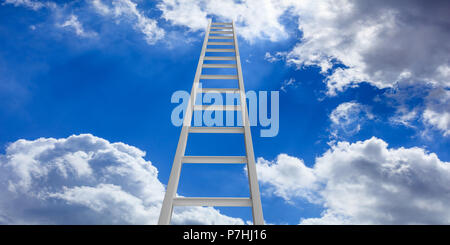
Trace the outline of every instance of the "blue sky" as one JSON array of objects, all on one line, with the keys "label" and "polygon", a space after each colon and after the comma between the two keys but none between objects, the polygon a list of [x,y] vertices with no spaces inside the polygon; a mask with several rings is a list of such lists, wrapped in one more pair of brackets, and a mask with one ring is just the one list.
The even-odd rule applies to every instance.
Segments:
[{"label": "blue sky", "polygon": [[[33,1],[5,0],[0,7],[0,165],[4,169],[0,179],[5,189],[1,190],[16,201],[0,201],[0,223],[154,223],[160,203],[163,187],[167,183],[181,128],[171,125],[170,116],[175,105],[170,102],[171,95],[178,90],[190,91],[202,45],[206,19],[236,20],[246,90],[263,91],[280,91],[280,128],[277,137],[265,138],[259,136],[260,127],[252,127],[254,150],[257,158],[265,222],[272,224],[326,223],[450,223],[448,208],[438,205],[431,211],[419,203],[446,203],[450,197],[446,180],[450,180],[450,109],[450,66],[448,54],[450,32],[438,23],[449,23],[448,15],[437,10],[448,9],[448,3],[438,1],[418,11],[421,1],[403,2],[399,4],[341,1],[352,9],[337,9],[335,15],[328,13],[333,6],[331,2],[298,1],[264,1],[260,11],[253,11],[258,2],[150,1]],[[89,148],[94,141],[101,141],[105,150],[115,148],[111,162],[130,167],[120,154],[124,154],[140,163],[151,165],[151,169],[141,168],[155,181],[138,185],[142,193],[155,189],[155,199],[148,203],[145,194],[136,194],[126,183],[136,181],[132,175],[112,180],[93,159],[85,161],[96,171],[97,181],[85,182],[70,174],[73,169],[60,181],[61,170],[80,165],[72,158],[56,156],[45,162],[41,156],[51,154],[40,148],[40,144],[56,145],[50,138],[60,139],[62,155],[84,152],[91,157],[99,153],[99,148]],[[183,167],[178,194],[186,196],[248,196],[248,184],[244,170],[239,166],[187,166]],[[190,135],[186,153],[194,155],[226,155],[243,154],[243,137],[231,135]],[[177,223],[238,223],[252,220],[249,208],[221,208],[216,210],[201,208],[180,210],[174,218]],[[113,210],[100,209],[92,203],[121,204],[141,202],[145,219],[122,217]],[[52,207],[65,214],[65,219],[48,214]],[[115,194],[130,197],[122,202],[114,203]],[[39,197],[29,194],[34,190],[50,190]],[[81,221],[74,216],[96,214],[87,221]],[[390,10],[391,16],[379,16],[377,11]],[[392,199],[393,190],[401,190],[401,197]],[[135,148],[145,151],[146,155],[131,154]],[[80,190],[94,191],[78,196],[73,193]],[[112,142],[124,142],[125,148],[117,148]],[[71,144],[71,134],[82,143]],[[435,14],[434,22],[428,21],[430,11]],[[137,211],[126,217],[141,217]],[[40,208],[29,210],[36,201]],[[425,40],[423,32],[433,37]],[[104,196],[92,195],[101,190]],[[10,207],[21,205],[16,211]],[[36,142],[41,137],[46,143]],[[371,5],[369,13],[362,14]],[[29,140],[27,145],[19,139]]]}]

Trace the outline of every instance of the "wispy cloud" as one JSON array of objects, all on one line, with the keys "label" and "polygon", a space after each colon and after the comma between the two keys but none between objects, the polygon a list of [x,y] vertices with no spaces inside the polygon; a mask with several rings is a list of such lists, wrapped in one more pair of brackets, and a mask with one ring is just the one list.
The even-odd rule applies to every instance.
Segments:
[{"label": "wispy cloud", "polygon": [[[101,0],[95,0],[91,1],[87,1],[89,6],[93,6],[93,9],[102,16],[106,18],[112,17],[110,18],[116,22],[123,21],[132,25],[134,29],[143,34],[147,43],[152,45],[165,36],[165,31],[159,27],[156,20],[145,15],[142,10],[138,9],[137,3],[131,0],[116,0],[105,2]],[[72,28],[74,30],[75,34],[81,37],[90,37],[99,36],[99,33],[92,31],[86,31],[79,19],[77,14],[75,14],[72,8],[69,15],[67,9],[71,7],[66,4],[61,4],[50,1],[44,2],[29,0],[7,0],[2,4],[11,4],[15,6],[23,6],[38,11],[44,8],[50,9],[54,14],[56,21],[55,26]],[[86,9],[82,9],[81,10],[86,11]]]},{"label": "wispy cloud", "polygon": [[395,115],[388,120],[392,123],[401,125],[412,128],[415,128],[414,121],[415,123],[418,118],[418,113],[416,109],[410,110],[404,107],[399,107]]},{"label": "wispy cloud", "polygon": [[129,22],[133,24],[133,28],[145,35],[145,39],[148,44],[153,44],[165,36],[165,31],[157,25],[157,21],[144,15],[138,8],[136,3],[130,0],[115,0],[111,2],[111,5],[107,5],[107,4],[100,0],[96,0],[91,2],[97,12],[105,16],[110,16],[116,21],[124,21]]},{"label": "wispy cloud", "polygon": [[38,10],[45,7],[51,2],[44,3],[39,1],[29,0],[5,0],[3,4],[12,4],[15,6],[24,6],[30,8],[34,10]]},{"label": "wispy cloud", "polygon": [[280,56],[277,53],[275,56],[273,55],[268,52],[266,52],[265,55],[264,59],[270,62],[271,63],[281,60]]},{"label": "wispy cloud", "polygon": [[295,87],[297,86],[297,82],[296,82],[295,78],[291,78],[283,81],[281,86],[280,89],[281,90],[285,92],[287,92],[288,87]]},{"label": "wispy cloud", "polygon": [[65,22],[59,25],[60,27],[73,29],[78,36],[83,37],[94,37],[98,35],[97,33],[92,31],[88,31],[88,32],[84,30],[83,26],[79,21],[77,16],[72,14],[69,17]]},{"label": "wispy cloud", "polygon": [[346,102],[337,106],[331,113],[329,117],[331,122],[330,128],[331,130],[331,137],[334,139],[351,136],[359,132],[362,126],[367,120],[374,119],[374,115],[370,111],[368,107],[363,105],[356,102]]}]

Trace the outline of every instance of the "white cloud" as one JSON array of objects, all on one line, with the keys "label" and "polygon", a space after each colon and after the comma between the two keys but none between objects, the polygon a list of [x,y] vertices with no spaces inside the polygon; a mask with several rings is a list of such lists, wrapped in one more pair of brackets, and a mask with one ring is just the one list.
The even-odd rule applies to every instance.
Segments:
[{"label": "white cloud", "polygon": [[[6,149],[6,153],[0,157],[0,223],[13,224],[156,224],[165,190],[164,186],[158,179],[158,172],[151,162],[144,159],[145,153],[137,148],[121,143],[111,143],[103,139],[87,134],[58,139],[50,138],[42,138],[30,141],[21,139],[9,145]],[[175,210],[173,224],[244,224],[242,219],[229,217],[212,208],[194,207],[186,207]]]},{"label": "white cloud", "polygon": [[346,102],[339,105],[332,111],[330,115],[331,125],[331,133],[334,138],[338,138],[341,136],[350,136],[355,134],[359,132],[363,124],[369,119],[373,119],[374,115],[370,111],[367,106],[354,102]]},{"label": "white cloud", "polygon": [[201,1],[183,0],[167,0],[160,3],[156,6],[163,12],[161,17],[171,22],[172,24],[186,26],[194,30],[205,30],[207,23],[207,15],[206,11],[202,8],[206,3]]},{"label": "white cloud", "polygon": [[418,114],[417,110],[411,110],[411,111],[404,107],[398,107],[395,115],[389,119],[390,121],[391,122],[395,124],[399,124],[407,127],[414,128],[413,122],[417,119],[418,115]]},{"label": "white cloud", "polygon": [[449,112],[445,112],[439,113],[430,109],[426,109],[423,114],[423,117],[426,123],[434,127],[443,132],[443,135],[446,136],[450,135],[450,114]]},{"label": "white cloud", "polygon": [[[236,22],[239,35],[250,41],[257,39],[267,39],[273,41],[277,41],[286,38],[288,35],[280,19],[288,9],[287,2],[279,0],[268,0],[266,1],[254,0],[239,2],[232,0],[163,0],[157,4],[157,8],[162,11],[161,17],[174,25],[184,26],[194,31],[203,31],[207,24],[207,20],[212,14],[216,17],[215,21],[231,21],[233,18]],[[162,28],[158,27],[156,20],[148,17],[142,11],[138,9],[136,1],[130,0],[114,0],[110,1],[98,0],[87,1],[94,9],[97,12],[104,16],[112,16],[115,21],[125,21],[133,23],[135,29],[141,32],[145,35],[147,42],[151,44],[164,37],[165,32]],[[54,2],[42,2],[30,0],[6,0],[6,3],[18,6],[25,6],[38,10],[44,7],[49,3],[56,6]]]},{"label": "white cloud", "polygon": [[79,21],[77,16],[72,14],[69,17],[65,22],[60,25],[62,27],[67,27],[73,29],[78,36],[83,37],[93,37],[97,36],[97,33],[93,32],[86,32],[83,27],[81,23]]},{"label": "white cloud", "polygon": [[289,200],[295,197],[303,197],[308,198],[312,197],[310,191],[315,184],[316,180],[316,177],[311,169],[304,165],[303,160],[283,154],[280,154],[274,162],[268,161],[262,158],[258,158],[257,163],[257,173],[258,177],[261,182],[270,184],[273,188],[268,189],[270,192],[274,192],[275,195],[282,197],[286,200]]},{"label": "white cloud", "polygon": [[270,54],[271,53],[267,52],[266,51],[264,59],[270,62],[271,63],[273,63],[280,60],[280,56],[279,58],[276,54],[275,56]]},{"label": "white cloud", "polygon": [[280,88],[280,90],[285,91],[283,92],[287,92],[287,88],[290,87],[295,87],[297,86],[297,82],[296,82],[295,78],[291,78],[287,80],[284,80]]},{"label": "white cloud", "polygon": [[[215,225],[244,225],[243,220],[239,218],[235,218],[231,217],[221,214],[215,209],[211,207],[188,207],[190,208],[182,207],[174,207],[174,213],[172,217],[172,224],[185,224],[200,225],[204,224]],[[245,222],[248,223],[249,221]]]},{"label": "white cloud", "polygon": [[136,3],[130,0],[113,0],[109,6],[104,2],[100,0],[96,0],[91,2],[94,8],[99,13],[103,15],[111,15],[117,22],[124,21],[133,23],[135,29],[141,32],[145,37],[145,39],[148,44],[153,44],[157,41],[163,38],[165,34],[164,30],[158,27],[156,20],[149,18],[142,13],[137,7]]},{"label": "white cloud", "polygon": [[[165,36],[165,31],[159,27],[156,20],[148,17],[140,10],[138,8],[136,3],[131,0],[119,0],[107,1],[107,3],[101,0],[86,1],[92,5],[95,11],[105,17],[111,16],[116,22],[124,21],[132,24],[134,29],[140,32],[144,35],[145,39],[148,44],[153,44]],[[44,2],[28,0],[6,0],[4,4],[12,4],[15,6],[24,6],[32,9],[36,11],[45,8],[51,9],[57,20],[60,23],[60,19],[64,19],[63,23],[58,25],[62,27],[71,27],[78,36],[87,37],[97,36],[97,33],[93,32],[86,32],[75,14],[67,15],[66,10],[72,6],[66,4],[62,5],[50,1]]]},{"label": "white cloud", "polygon": [[[311,1],[293,1],[293,13],[299,16],[299,28],[303,34],[302,40],[287,55],[287,61],[300,67],[313,65],[319,66],[327,77],[328,94],[333,95],[349,87],[365,81],[379,88],[393,87],[398,81],[409,81],[436,86],[449,86],[450,79],[448,54],[450,50],[448,24],[448,13],[450,9],[449,1],[435,1],[431,2],[423,0],[405,1],[373,1],[339,0]],[[347,67],[331,71],[333,60],[343,64]]]},{"label": "white cloud", "polygon": [[97,12],[104,15],[110,14],[111,10],[110,9],[107,5],[102,2],[102,0],[92,0],[91,3]]},{"label": "white cloud", "polygon": [[253,0],[238,2],[231,0],[202,0],[198,1],[194,0],[164,0],[157,6],[163,13],[161,17],[175,25],[185,26],[195,31],[205,29],[207,24],[207,19],[211,14],[219,17],[213,21],[227,21],[236,20],[238,34],[247,40],[252,41],[256,39],[267,39],[273,41],[277,41],[288,37],[284,27],[280,22],[280,18],[287,9],[282,1],[267,1]]},{"label": "white cloud", "polygon": [[[394,87],[399,82],[410,82],[441,87],[450,87],[450,62],[447,57],[450,50],[450,33],[446,27],[449,23],[448,14],[450,10],[450,2],[443,0],[430,2],[425,0],[394,1],[346,0],[325,0],[321,1],[309,0],[298,1],[292,0],[251,0],[245,1],[223,0],[163,0],[155,6],[162,11],[161,18],[174,25],[183,26],[195,31],[205,29],[208,17],[214,16],[219,21],[236,20],[239,35],[250,41],[261,39],[276,41],[284,39],[289,35],[283,20],[298,20],[298,28],[302,33],[301,40],[289,52],[279,52],[276,56],[284,56],[287,62],[301,67],[310,66],[319,66],[325,76],[329,95],[336,95],[336,93],[365,81],[379,88]],[[165,31],[159,27],[156,20],[146,16],[133,0],[115,0],[111,1],[93,0],[90,2],[96,11],[104,16],[112,16],[115,21],[126,21],[132,23],[135,29],[143,33],[148,43],[152,44],[165,37]],[[56,5],[52,2],[41,2],[29,0],[6,0],[5,3],[29,7],[37,10],[48,5]],[[333,66],[336,62],[345,65],[333,70]],[[276,58],[268,56],[269,61]]]},{"label": "white cloud", "polygon": [[[271,173],[270,177],[259,175],[260,181],[275,189],[275,194],[289,200],[294,197],[303,198],[306,190],[319,197],[325,210],[319,218],[301,219],[301,224],[450,224],[450,214],[448,206],[450,199],[450,162],[443,162],[433,153],[429,153],[419,147],[407,148],[388,148],[387,143],[374,137],[365,141],[359,141],[355,143],[339,142],[321,156],[317,158],[313,167],[306,167],[302,160],[284,155],[269,164],[264,159],[258,159],[257,167]],[[288,189],[281,183],[293,183],[292,176],[284,171],[278,171],[286,165],[290,166],[289,174],[294,171],[297,184],[289,185]],[[284,190],[289,190],[290,196],[283,195]],[[316,180],[306,184],[300,183],[307,180]]]},{"label": "white cloud", "polygon": [[[450,8],[448,1],[433,1],[433,3],[423,0],[402,1],[338,0],[313,1],[315,0],[291,1],[268,0],[236,1],[229,0],[224,1],[165,0],[156,6],[162,10],[162,17],[174,25],[186,26],[191,30],[203,30],[210,16],[218,17],[217,21],[227,21],[235,19],[239,28],[239,34],[248,40],[265,39],[276,41],[286,38],[288,34],[282,21],[283,18],[298,19],[298,29],[302,32],[301,40],[290,51],[284,52],[266,53],[265,59],[272,62],[282,59],[299,67],[319,66],[324,76],[327,87],[327,94],[332,96],[350,87],[354,87],[363,81],[379,88],[397,88],[398,84],[407,83],[417,86],[430,86],[438,88],[450,86],[450,64],[447,57],[450,50],[448,24],[448,12]],[[414,116],[409,112],[405,112],[399,122]],[[335,64],[344,65],[335,69]]]},{"label": "white cloud", "polygon": [[30,8],[34,10],[38,10],[46,6],[45,5],[45,4],[39,1],[27,0],[5,0],[3,4],[12,4],[15,6],[24,6]]},{"label": "white cloud", "polygon": [[445,90],[443,89],[437,90],[438,89],[431,91],[427,98],[427,102],[426,107],[422,115],[425,124],[437,129],[442,132],[444,136],[450,136],[450,90]]}]

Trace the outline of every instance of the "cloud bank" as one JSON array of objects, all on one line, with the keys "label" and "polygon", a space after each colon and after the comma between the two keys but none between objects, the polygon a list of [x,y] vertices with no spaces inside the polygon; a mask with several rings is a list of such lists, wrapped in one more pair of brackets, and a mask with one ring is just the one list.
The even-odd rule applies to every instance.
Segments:
[{"label": "cloud bank", "polygon": [[[156,224],[165,190],[164,186],[158,179],[158,172],[151,162],[144,159],[145,153],[137,148],[123,143],[112,143],[89,134],[82,134],[59,139],[49,138],[42,138],[30,141],[22,139],[12,143],[6,148],[6,153],[0,156],[0,219],[0,223],[5,224]],[[186,207],[175,210],[172,224],[244,224],[243,220],[226,216],[214,208],[194,207]]]},{"label": "cloud bank", "polygon": [[[450,3],[446,1],[435,1],[431,2],[422,0],[406,1],[363,1],[342,0],[338,1],[298,1],[294,7],[294,12],[299,14],[299,27],[303,35],[302,39],[292,51],[288,52],[287,61],[300,66],[318,65],[327,76],[328,93],[331,95],[362,82],[367,82],[379,88],[394,87],[397,82],[412,82],[448,87],[450,79],[448,71],[450,64],[448,59],[450,32],[448,28],[450,21],[447,14],[450,10]],[[332,70],[333,65],[337,62],[346,66]]]},{"label": "cloud bank", "polygon": [[355,143],[339,142],[321,156],[317,158],[313,167],[307,167],[301,159],[281,154],[273,161],[269,161],[259,158],[257,165],[259,179],[266,187],[274,189],[273,193],[291,202],[294,198],[303,198],[314,203],[319,203],[325,208],[321,217],[315,218],[301,219],[300,224],[450,224],[450,214],[448,206],[450,199],[450,162],[443,162],[433,153],[429,153],[419,147],[390,149],[387,143],[380,139],[373,137],[365,141],[359,141]]},{"label": "cloud bank", "polygon": [[[291,48],[279,51],[274,54],[267,53],[265,58],[271,63],[282,59],[288,64],[301,68],[315,66],[320,68],[327,86],[326,92],[327,96],[335,96],[348,88],[355,87],[364,82],[381,89],[403,90],[403,87],[414,86],[430,93],[429,98],[441,90],[447,90],[450,86],[450,60],[448,56],[450,52],[450,19],[447,15],[450,11],[450,2],[443,0],[435,1],[417,0],[383,1],[357,0],[326,0],[322,1],[308,0],[296,1],[292,0],[240,1],[227,0],[223,1],[163,0],[157,7],[163,12],[161,17],[174,25],[184,26],[193,31],[203,30],[210,15],[226,21],[233,19],[237,22],[239,35],[251,42],[260,39],[266,39],[274,42],[282,40],[293,34],[292,30],[286,30],[285,23],[287,19],[297,22],[300,33],[300,40]],[[434,101],[427,101],[425,108],[420,107],[406,110],[402,107],[397,108],[398,112],[389,121],[411,127],[410,120],[421,118],[423,123],[431,128],[441,131],[444,136],[448,136],[450,122],[449,111],[445,109],[436,111],[437,107],[448,108],[446,99],[439,105]]]},{"label": "cloud bank", "polygon": [[[317,1],[312,0],[292,1],[269,0],[265,1],[254,0],[239,2],[231,0],[222,1],[164,0],[157,5],[162,12],[162,18],[175,25],[185,26],[192,30],[203,30],[209,17],[213,15],[224,20],[234,19],[237,23],[240,35],[250,41],[257,39],[265,39],[277,41],[287,38],[289,34],[282,19],[291,18],[298,21],[298,28],[301,32],[301,39],[292,50],[277,54],[284,57],[288,63],[297,65],[299,67],[318,66],[325,75],[329,95],[334,95],[338,92],[363,82],[367,82],[379,88],[395,87],[398,82],[412,82],[441,87],[450,87],[450,62],[448,55],[450,48],[448,41],[450,37],[448,12],[450,11],[450,5],[448,1],[403,0],[399,1],[341,0],[337,1],[333,0]],[[334,66],[341,63],[339,69]]]},{"label": "cloud bank", "polygon": [[[31,141],[21,139],[9,145],[4,155],[0,155],[0,195],[0,223],[7,224],[156,224],[165,190],[158,178],[158,171],[150,162],[144,159],[145,153],[137,148],[121,143],[112,143],[89,134],[82,134],[60,139],[42,138]],[[263,186],[263,193],[271,193],[292,203],[300,197],[312,203],[322,205],[325,209],[321,217],[302,219],[300,224],[449,224],[450,220],[447,204],[450,200],[450,163],[441,161],[434,153],[429,153],[419,147],[390,149],[385,141],[374,137],[368,140],[354,143],[339,142],[317,159],[313,167],[307,167],[302,160],[282,153],[273,161],[258,158],[257,167],[259,179]],[[194,207],[175,208],[173,224],[245,224],[242,219],[229,217],[212,208]]]}]

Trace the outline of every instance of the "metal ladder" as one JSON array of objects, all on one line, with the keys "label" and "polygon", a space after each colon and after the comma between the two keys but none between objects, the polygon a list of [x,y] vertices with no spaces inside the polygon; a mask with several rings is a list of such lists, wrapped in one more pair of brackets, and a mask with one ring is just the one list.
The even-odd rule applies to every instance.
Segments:
[{"label": "metal ladder", "polygon": [[[207,28],[191,92],[190,99],[188,103],[177,148],[158,223],[160,225],[168,225],[170,222],[174,206],[243,206],[252,208],[253,224],[258,225],[264,224],[260,195],[256,172],[256,168],[250,126],[247,110],[246,99],[241,66],[240,58],[234,21],[230,23],[213,23],[210,18]],[[181,171],[182,163],[213,163],[247,164],[247,168],[250,191],[250,198],[219,198],[197,197],[176,197],[177,190]],[[246,156],[185,156],[185,150],[189,133],[231,133],[244,134],[246,152]],[[191,126],[192,113],[198,110],[240,110],[242,114],[243,127],[197,127]],[[198,93],[239,93],[240,105],[207,106],[203,105],[195,105],[196,97]],[[233,79],[238,80],[238,89],[232,88],[217,88],[213,89],[199,88],[199,79]],[[237,75],[202,75],[202,68],[231,68],[237,70]],[[204,60],[234,60],[236,64],[204,64]],[[204,56],[208,52],[234,52],[236,56]],[[234,48],[224,49],[207,48],[214,45],[229,45]],[[209,41],[214,39],[220,39],[225,41]]]}]

